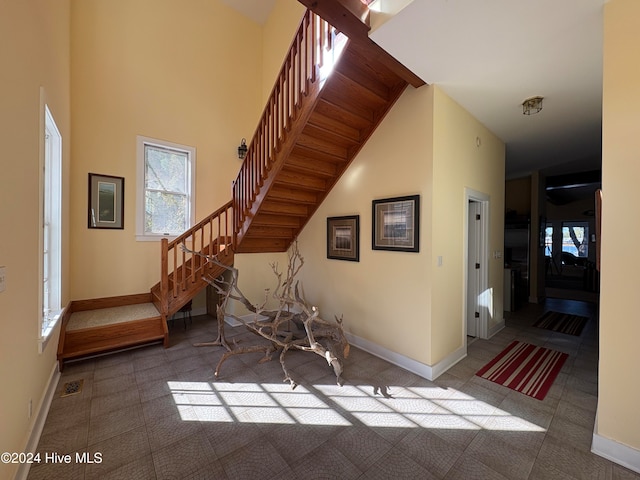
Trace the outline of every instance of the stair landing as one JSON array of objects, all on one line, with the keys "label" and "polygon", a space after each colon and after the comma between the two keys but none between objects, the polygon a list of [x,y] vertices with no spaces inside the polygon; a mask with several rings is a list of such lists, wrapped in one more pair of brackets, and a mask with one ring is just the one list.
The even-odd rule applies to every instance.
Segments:
[{"label": "stair landing", "polygon": [[160,314],[153,303],[141,303],[143,304],[126,305],[122,306],[75,312],[71,314],[66,330],[71,331],[87,328],[105,326],[129,321],[138,320],[159,316]]}]

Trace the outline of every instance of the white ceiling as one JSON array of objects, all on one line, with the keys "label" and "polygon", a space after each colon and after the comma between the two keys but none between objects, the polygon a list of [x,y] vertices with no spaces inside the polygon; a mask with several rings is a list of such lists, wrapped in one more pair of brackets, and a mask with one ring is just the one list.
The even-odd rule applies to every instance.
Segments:
[{"label": "white ceiling", "polygon": [[[602,19],[604,0],[415,0],[371,34],[371,38],[429,84],[436,84],[506,143],[507,153],[507,178],[513,178],[537,169],[553,173],[565,173],[599,168],[601,155],[602,45]],[[263,22],[273,5],[274,0],[222,0],[248,15],[256,15],[256,21]],[[527,117],[522,114],[522,103],[527,97],[544,96],[542,112]]]}]

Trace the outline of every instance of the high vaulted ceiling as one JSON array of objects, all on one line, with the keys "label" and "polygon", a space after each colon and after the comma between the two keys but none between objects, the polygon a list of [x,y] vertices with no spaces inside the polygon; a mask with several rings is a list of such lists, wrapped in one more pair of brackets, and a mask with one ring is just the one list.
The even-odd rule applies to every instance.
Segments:
[{"label": "high vaulted ceiling", "polygon": [[[552,174],[599,169],[601,160],[602,44],[603,0],[415,0],[372,33],[371,38],[429,84],[436,84],[506,143],[507,153],[506,173],[509,179],[537,170]],[[254,8],[254,20],[263,22],[275,0],[222,0],[247,14]],[[526,116],[522,112],[522,101],[531,96],[543,96],[543,110],[538,114]],[[383,5],[393,0],[377,0]]]}]

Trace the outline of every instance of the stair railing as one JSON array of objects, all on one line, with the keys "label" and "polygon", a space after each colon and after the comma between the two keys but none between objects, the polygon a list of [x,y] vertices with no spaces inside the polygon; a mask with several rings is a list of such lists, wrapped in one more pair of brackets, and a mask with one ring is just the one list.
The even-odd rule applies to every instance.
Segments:
[{"label": "stair railing", "polygon": [[161,263],[160,302],[163,314],[167,316],[170,305],[181,300],[208,273],[214,268],[214,264],[209,263],[199,255],[189,253],[180,248],[183,244],[190,250],[205,255],[219,255],[230,253],[233,230],[232,222],[233,218],[231,201],[170,242],[164,237],[161,241]]},{"label": "stair railing", "polygon": [[234,245],[238,245],[239,236],[246,219],[251,213],[252,207],[274,164],[276,155],[285,141],[292,124],[296,119],[311,86],[323,80],[320,73],[321,68],[332,58],[337,45],[335,41],[335,30],[331,25],[308,9],[301,22],[260,119],[255,133],[249,146],[242,166],[233,186],[234,236]]}]

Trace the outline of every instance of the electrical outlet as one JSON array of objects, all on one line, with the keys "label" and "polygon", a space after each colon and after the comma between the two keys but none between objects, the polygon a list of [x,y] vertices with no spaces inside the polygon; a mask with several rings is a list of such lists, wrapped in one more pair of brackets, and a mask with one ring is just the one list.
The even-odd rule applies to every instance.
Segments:
[{"label": "electrical outlet", "polygon": [[0,292],[1,292],[5,291],[6,287],[6,267],[4,266],[0,266]]}]

